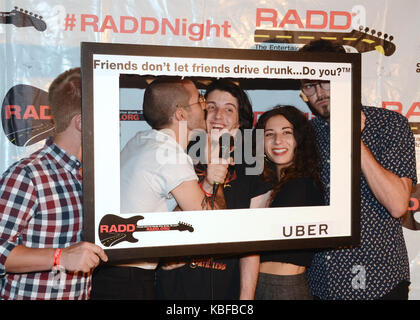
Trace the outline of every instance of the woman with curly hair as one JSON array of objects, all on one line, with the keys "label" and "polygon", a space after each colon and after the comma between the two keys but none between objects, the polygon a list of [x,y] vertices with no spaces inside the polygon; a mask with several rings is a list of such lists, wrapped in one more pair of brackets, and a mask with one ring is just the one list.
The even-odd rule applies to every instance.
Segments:
[{"label": "woman with curly hair", "polygon": [[[316,206],[323,205],[323,199],[320,185],[318,167],[318,154],[315,137],[310,123],[302,112],[292,106],[277,106],[261,115],[255,129],[264,129],[264,147],[265,161],[263,175],[264,180],[273,186],[272,192],[266,207],[281,207]],[[259,270],[258,279],[256,286],[255,299],[307,300],[312,298],[306,279],[306,269],[312,262],[313,250],[289,250],[283,251],[262,252],[259,257],[259,268],[254,267],[258,262],[258,255],[253,261],[254,266],[248,270]]]}]

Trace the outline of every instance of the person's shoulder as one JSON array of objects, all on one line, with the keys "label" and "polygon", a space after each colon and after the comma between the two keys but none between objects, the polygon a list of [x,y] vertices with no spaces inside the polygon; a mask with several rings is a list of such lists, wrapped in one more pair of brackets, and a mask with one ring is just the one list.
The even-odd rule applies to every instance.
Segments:
[{"label": "person's shoulder", "polygon": [[12,164],[2,175],[2,180],[10,178],[14,176],[24,175],[25,176],[29,176],[32,171],[39,170],[39,167],[42,166],[42,162],[45,161],[47,154],[40,149],[29,156],[21,159]]},{"label": "person's shoulder", "polygon": [[396,111],[387,109],[385,108],[370,106],[363,106],[361,110],[365,113],[366,117],[374,117],[381,118],[385,120],[401,122],[405,123],[409,123],[406,117],[400,113]]}]

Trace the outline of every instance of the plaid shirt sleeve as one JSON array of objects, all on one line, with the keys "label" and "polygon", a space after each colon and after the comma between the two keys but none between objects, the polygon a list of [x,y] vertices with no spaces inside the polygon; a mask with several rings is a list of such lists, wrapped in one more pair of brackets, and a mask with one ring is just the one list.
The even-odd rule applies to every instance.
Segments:
[{"label": "plaid shirt sleeve", "polygon": [[37,204],[37,196],[36,191],[32,182],[24,168],[17,166],[6,171],[0,181],[0,276],[5,275],[5,263],[8,256],[15,247],[21,243],[20,236],[35,212]]}]

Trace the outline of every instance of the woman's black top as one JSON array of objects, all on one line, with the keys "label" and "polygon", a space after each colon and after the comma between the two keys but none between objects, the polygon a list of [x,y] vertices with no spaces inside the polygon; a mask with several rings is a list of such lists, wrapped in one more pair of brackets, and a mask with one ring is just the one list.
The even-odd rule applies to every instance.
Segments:
[{"label": "woman's black top", "polygon": [[[299,178],[293,179],[285,183],[277,194],[269,207],[288,207],[311,206],[319,206],[323,205],[323,199],[321,190],[312,179],[301,177]],[[288,263],[306,267],[310,266],[313,256],[314,250],[299,249],[301,250],[270,251],[261,253],[260,258],[261,263],[269,261]]]}]

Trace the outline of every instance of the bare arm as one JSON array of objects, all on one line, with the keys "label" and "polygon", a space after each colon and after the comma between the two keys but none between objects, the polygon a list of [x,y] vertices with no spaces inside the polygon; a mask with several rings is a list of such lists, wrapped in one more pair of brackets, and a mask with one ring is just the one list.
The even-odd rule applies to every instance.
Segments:
[{"label": "bare arm", "polygon": [[410,199],[412,180],[404,177],[402,178],[387,170],[378,163],[369,149],[362,140],[361,145],[361,165],[362,171],[366,178],[368,185],[378,200],[390,213],[395,218],[400,218],[406,213]]},{"label": "bare arm", "polygon": [[[207,196],[201,188],[197,181],[193,180],[190,181],[185,181],[173,189],[171,192],[179,206],[181,210],[185,211],[206,210],[212,210],[210,198]],[[203,189],[210,195],[213,191],[213,185],[217,182],[224,182],[227,172],[228,164],[209,164],[207,170],[207,175],[202,184]],[[226,205],[223,192],[223,188],[219,186],[215,199],[215,205],[214,209],[222,209],[226,208]]]},{"label": "bare arm", "polygon": [[[54,248],[29,248],[22,245],[19,245],[12,250],[6,259],[5,266],[6,272],[11,273],[22,273],[37,272],[51,270],[53,265]],[[63,249],[61,254],[60,263],[66,270],[76,272],[80,271],[85,272],[89,272],[99,264],[100,260],[107,261],[108,259],[104,251],[97,245],[87,242],[81,242]]]},{"label": "bare arm", "polygon": [[[390,213],[395,218],[399,218],[405,214],[407,210],[410,198],[412,180],[408,178],[398,176],[390,171],[385,169],[375,158],[369,149],[362,140],[361,143],[361,169],[366,178],[368,184],[373,193],[378,200]],[[363,112],[361,114],[361,130],[363,131],[365,124],[365,116]]]},{"label": "bare arm", "polygon": [[[250,300],[254,299],[256,287],[257,286],[259,270],[260,260],[260,256],[256,254],[240,258],[240,300]],[[258,196],[251,199],[250,208],[263,208],[268,206],[268,201],[270,197],[271,190],[263,194]]]},{"label": "bare arm", "polygon": [[253,300],[254,298],[258,279],[260,260],[260,255],[251,255],[240,258],[240,295],[239,300]]}]

